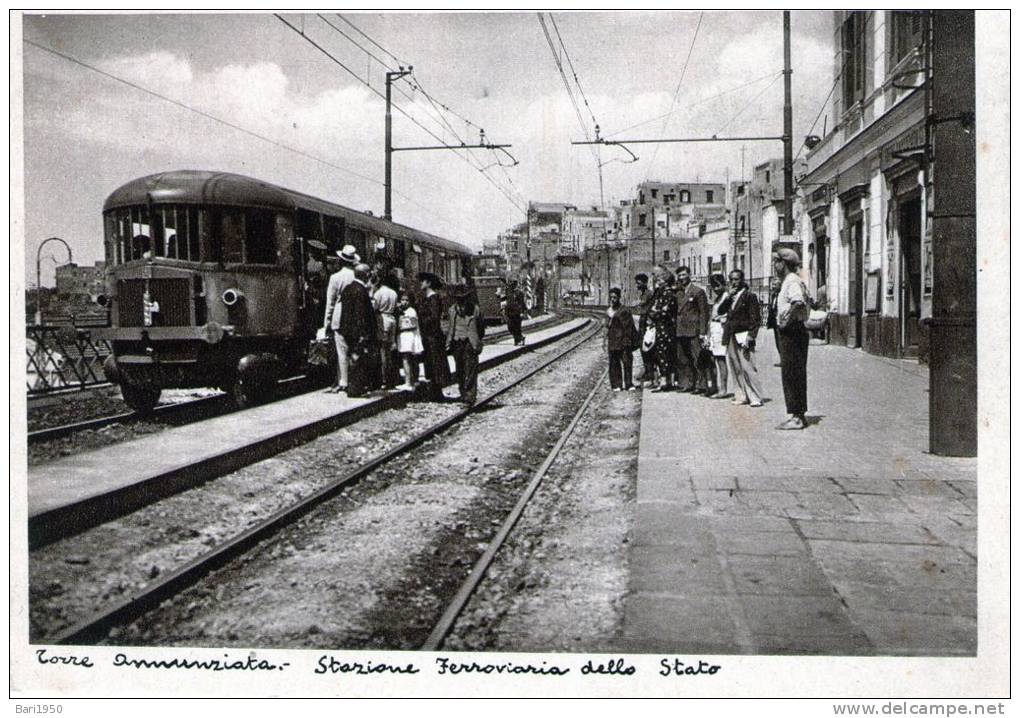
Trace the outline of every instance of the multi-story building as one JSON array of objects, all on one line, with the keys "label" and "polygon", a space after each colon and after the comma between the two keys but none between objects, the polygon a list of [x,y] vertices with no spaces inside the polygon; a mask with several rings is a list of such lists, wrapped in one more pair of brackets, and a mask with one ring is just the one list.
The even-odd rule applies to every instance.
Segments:
[{"label": "multi-story building", "polygon": [[798,181],[801,191],[799,237],[802,244],[805,276],[811,295],[830,312],[830,341],[889,356],[926,354],[927,344],[922,318],[931,316],[932,291],[931,242],[927,229],[921,160],[925,143],[925,97],[922,46],[924,11],[863,10],[833,12],[833,79],[836,84],[830,109],[833,119],[831,131],[807,152],[807,173]]},{"label": "multi-story building", "polygon": [[562,225],[561,230],[564,247],[572,249],[576,253],[595,246],[605,241],[609,238],[614,221],[609,212],[605,212],[593,207],[589,210],[573,209],[565,211],[562,217]]},{"label": "multi-story building", "polygon": [[105,283],[106,266],[105,261],[98,261],[92,266],[79,266],[74,263],[57,266],[55,270],[57,295],[67,297],[81,297],[86,298],[101,295],[106,292]]},{"label": "multi-story building", "polygon": [[[767,288],[772,272],[770,258],[773,244],[793,229],[784,227],[784,207],[785,187],[782,158],[768,160],[754,167],[751,180],[731,183],[730,199],[731,243],[729,254],[732,259],[730,269],[741,269],[752,288],[763,290]],[[802,159],[795,164],[794,173],[795,178],[805,173],[807,165]]]}]

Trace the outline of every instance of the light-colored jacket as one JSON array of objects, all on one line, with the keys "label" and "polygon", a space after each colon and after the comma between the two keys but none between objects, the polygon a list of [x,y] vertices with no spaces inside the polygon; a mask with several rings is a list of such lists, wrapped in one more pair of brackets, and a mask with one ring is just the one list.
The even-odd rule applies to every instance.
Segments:
[{"label": "light-colored jacket", "polygon": [[448,315],[449,321],[446,340],[447,346],[451,346],[458,328],[458,321],[460,327],[464,329],[465,336],[457,336],[458,339],[463,338],[467,340],[476,353],[480,353],[482,349],[482,338],[485,334],[479,309],[476,305],[471,314],[458,316],[456,304],[448,309]]},{"label": "light-colored jacket", "polygon": [[355,280],[354,270],[346,266],[330,276],[326,295],[327,299],[324,320],[324,327],[333,329],[334,331],[339,329],[341,310],[340,296],[344,288]]}]

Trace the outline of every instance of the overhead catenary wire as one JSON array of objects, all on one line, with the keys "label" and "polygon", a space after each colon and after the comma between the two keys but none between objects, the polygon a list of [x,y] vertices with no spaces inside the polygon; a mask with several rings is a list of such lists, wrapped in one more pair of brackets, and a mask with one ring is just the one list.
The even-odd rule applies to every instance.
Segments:
[{"label": "overhead catenary wire", "polygon": [[[782,76],[782,71],[773,71],[741,84],[706,97],[697,100],[688,104],[687,108],[698,106],[753,85],[764,80]],[[626,132],[658,121],[666,118],[680,111],[680,108],[675,108],[666,113],[628,126],[620,130],[615,131],[605,136],[608,139],[617,136]]]},{"label": "overhead catenary wire", "polygon": [[[704,16],[703,10],[699,15],[698,22],[696,26],[686,58],[675,90],[673,96],[667,116],[660,131],[660,139],[664,136],[669,123],[669,115],[671,114],[679,95],[700,29]],[[654,149],[649,168],[649,174],[654,167],[657,156],[659,145],[657,144]]]},{"label": "overhead catenary wire", "polygon": [[[379,186],[385,185],[382,181],[358,172],[329,160],[224,119],[206,111],[160,93],[92,65],[72,56],[28,39],[24,38],[24,43],[117,82],[241,133],[304,158]],[[400,197],[426,212],[444,224],[461,232],[466,236],[471,236],[473,231],[432,208],[417,201],[412,197],[400,192],[396,192]]]},{"label": "overhead catenary wire", "polygon": [[[401,78],[414,90],[424,96],[435,114],[431,119],[443,127],[443,131],[448,131],[461,146],[467,144],[443,113],[450,113],[462,121],[469,127],[477,128],[481,134],[485,132],[481,127],[454,111],[447,105],[438,100],[425,90],[420,81],[411,68],[411,80],[406,76]],[[367,49],[320,14],[319,18],[376,62],[391,71],[395,70],[392,66]],[[406,65],[394,54],[341,14],[335,13],[341,19],[382,52],[397,61],[398,65],[402,67]],[[521,203],[525,201],[506,171],[506,166],[499,159],[497,154],[494,164],[502,169],[510,187]],[[468,156],[477,170],[485,175],[492,165],[485,166],[476,156],[473,149],[467,149]],[[414,99],[397,86],[397,92],[413,104]],[[520,163],[505,151],[501,150],[514,161],[512,167]],[[494,156],[498,150],[492,149]]]},{"label": "overhead catenary wire", "polygon": [[737,112],[730,116],[727,120],[712,136],[717,136],[736,119],[761,98],[775,83],[782,74],[776,76],[763,88],[755,95],[742,107]]},{"label": "overhead catenary wire", "polygon": [[190,105],[113,74],[62,52],[25,38],[23,42],[38,49],[90,70],[117,82],[147,94],[259,140],[353,176],[382,186],[383,182],[305,151],[278,141]]},{"label": "overhead catenary wire", "polygon": [[[279,14],[273,13],[276,18],[340,67],[375,94],[385,101],[385,95],[359,75],[325,48]],[[407,111],[398,105],[394,104],[394,108],[439,143],[446,144],[445,140],[426,127]],[[482,176],[491,184],[518,210],[524,211],[523,207],[519,206],[516,200],[509,195],[506,190],[495,181],[485,172],[481,172]],[[462,160],[466,162],[477,170],[479,169],[466,157],[461,156]]]}]

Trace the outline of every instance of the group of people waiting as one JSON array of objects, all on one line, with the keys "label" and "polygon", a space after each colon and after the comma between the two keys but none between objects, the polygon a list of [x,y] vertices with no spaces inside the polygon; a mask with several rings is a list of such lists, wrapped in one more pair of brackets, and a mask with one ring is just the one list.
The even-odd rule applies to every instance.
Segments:
[{"label": "group of people waiting", "polygon": [[[443,326],[443,303],[438,292],[444,286],[441,278],[430,272],[419,273],[420,290],[416,303],[410,293],[400,291],[400,282],[384,255],[378,255],[374,268],[363,263],[352,245],[346,245],[336,253],[342,267],[329,278],[326,296],[323,335],[332,336],[336,352],[337,379],[326,392],[360,396],[376,388],[393,389],[399,377],[399,369],[403,369],[403,382],[397,389],[416,392],[420,375],[419,366],[424,365],[425,395],[430,401],[445,401],[443,389],[449,382],[448,352],[454,357],[461,402],[474,405],[477,394],[478,357],[481,351],[484,325],[472,288],[465,285],[452,286],[450,293],[454,301],[448,310],[445,332]],[[400,359],[402,367],[396,367],[395,355]]]},{"label": "group of people waiting", "polygon": [[[717,399],[730,399],[733,404],[760,408],[764,402],[755,353],[758,332],[762,324],[762,307],[758,298],[745,281],[744,271],[737,269],[710,277],[710,294],[692,282],[689,268],[681,266],[675,274],[662,264],[654,268],[654,288],[650,288],[647,274],[634,276],[639,297],[637,322],[630,310],[622,305],[620,288],[610,288],[605,347],[608,351],[610,384],[614,391],[635,390],[632,353],[640,347],[644,371],[638,381],[656,392],[679,391]],[[774,328],[781,365],[781,373],[788,418],[776,428],[783,430],[804,429],[807,399],[807,354],[809,334],[804,325],[810,310],[806,287],[797,272],[801,261],[795,251],[782,247],[772,257],[776,280],[770,295],[767,327]]]}]

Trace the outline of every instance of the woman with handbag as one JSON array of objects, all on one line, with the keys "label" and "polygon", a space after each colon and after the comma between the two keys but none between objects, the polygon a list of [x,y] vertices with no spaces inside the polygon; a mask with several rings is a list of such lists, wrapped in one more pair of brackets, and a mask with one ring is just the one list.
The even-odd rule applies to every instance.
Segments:
[{"label": "woman with handbag", "polygon": [[713,359],[716,378],[716,392],[708,398],[719,399],[731,397],[732,393],[728,392],[727,351],[723,341],[725,324],[730,305],[730,296],[727,290],[726,279],[722,274],[713,274],[710,281],[714,296],[709,327],[709,349]]},{"label": "woman with handbag", "polygon": [[663,265],[657,265],[654,271],[656,283],[648,313],[648,322],[643,345],[648,347],[662,382],[653,392],[671,391],[673,387],[672,381],[675,371],[675,328],[677,312],[677,296],[671,285],[672,273]]}]

